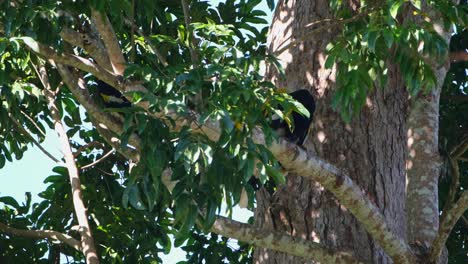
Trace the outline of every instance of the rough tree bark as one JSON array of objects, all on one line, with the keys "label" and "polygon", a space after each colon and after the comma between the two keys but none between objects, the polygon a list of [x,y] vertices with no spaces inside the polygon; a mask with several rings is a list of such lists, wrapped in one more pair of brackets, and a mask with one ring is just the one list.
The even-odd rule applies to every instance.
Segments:
[{"label": "rough tree bark", "polygon": [[[273,67],[268,69],[268,77],[279,87],[287,87],[290,91],[302,88],[308,89],[314,94],[317,104],[313,125],[309,138],[305,144],[307,149],[314,152],[320,157],[346,171],[355,182],[362,188],[381,211],[394,233],[403,239],[407,236],[406,198],[405,187],[405,164],[408,157],[407,139],[409,106],[409,97],[397,67],[390,65],[387,86],[383,89],[374,89],[368,96],[366,106],[347,125],[331,107],[333,92],[336,88],[335,81],[336,70],[325,70],[325,46],[337,33],[337,29],[331,28],[290,47],[279,55],[286,73],[286,80],[280,79]],[[352,252],[356,258],[366,263],[393,263],[390,259],[373,240],[351,214],[318,184],[289,175],[285,186],[280,187],[275,193],[271,194],[263,190],[257,195],[256,226],[284,232],[291,235],[318,242],[327,247]],[[270,52],[274,53],[313,29],[305,27],[312,22],[332,17],[326,1],[289,0],[279,2],[274,15],[268,38]],[[257,247],[254,257],[254,263],[312,263],[314,262]],[[437,186],[434,192],[437,197]]]}]

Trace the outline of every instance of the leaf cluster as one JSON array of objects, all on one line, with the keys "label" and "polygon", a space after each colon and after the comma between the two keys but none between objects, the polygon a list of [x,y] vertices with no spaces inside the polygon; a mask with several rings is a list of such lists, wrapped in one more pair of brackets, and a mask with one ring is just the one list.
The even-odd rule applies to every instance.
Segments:
[{"label": "leaf cluster", "polygon": [[[43,87],[37,76],[36,64],[42,59],[22,47],[17,37],[28,36],[50,46],[58,53],[71,53],[84,57],[90,56],[81,48],[72,49],[60,38],[59,33],[65,27],[84,33],[91,33],[90,18],[91,7],[108,12],[128,64],[125,74],[126,81],[142,83],[150,92],[146,94],[135,92],[127,94],[134,104],[144,101],[150,105],[150,111],[175,113],[200,124],[213,121],[220,122],[222,130],[219,141],[213,141],[204,135],[193,134],[188,124],[176,133],[170,128],[176,120],[163,121],[156,119],[139,107],[134,106],[124,109],[105,109],[104,111],[121,117],[124,133],[117,135],[123,145],[127,145],[131,136],[137,135],[141,142],[140,161],[135,167],[118,155],[114,155],[93,166],[80,171],[84,200],[87,205],[96,245],[103,261],[115,263],[149,263],[160,260],[158,254],[170,252],[171,244],[168,235],[175,235],[177,246],[184,244],[189,247],[204,239],[201,230],[197,239],[189,239],[196,223],[200,223],[204,233],[212,225],[223,201],[227,203],[229,212],[238,203],[243,189],[248,189],[251,206],[253,202],[253,188],[247,183],[256,170],[263,183],[270,177],[279,182],[284,180],[277,170],[278,164],[264,146],[254,144],[250,138],[255,128],[262,128],[270,142],[275,136],[268,125],[274,112],[288,120],[292,111],[303,111],[289,96],[275,91],[272,84],[264,81],[261,72],[269,57],[265,57],[266,22],[265,13],[257,8],[260,1],[225,1],[214,8],[204,1],[190,1],[191,24],[187,27],[184,22],[183,11],[178,1],[112,1],[31,1],[14,8],[8,2],[2,2],[0,44],[0,96],[2,104],[0,114],[0,165],[12,160],[12,153],[18,160],[31,142],[31,136],[42,142],[46,131],[53,127],[47,106],[42,94]],[[29,207],[27,212],[17,215],[14,202],[7,203],[0,220],[18,228],[52,229],[69,234],[75,224],[66,168],[56,167],[53,175],[46,178],[47,189],[40,194],[42,201]],[[94,126],[93,119],[61,81],[54,66],[47,66],[49,81],[57,91],[56,102],[77,156],[76,161],[80,168],[99,159],[110,149]],[[41,252],[31,255],[36,263],[48,252],[56,252],[55,243],[39,242]],[[227,259],[236,258],[237,250],[228,250],[228,244],[206,239],[217,248],[226,248]],[[176,183],[173,190],[168,190],[162,181],[162,173],[171,168],[170,180]],[[82,259],[79,253],[61,246],[59,252],[72,257],[78,262]],[[96,90],[96,76],[83,75],[90,90]],[[13,118],[29,133],[22,135],[17,131],[9,118]],[[152,47],[156,47],[164,55],[168,65],[163,64]],[[137,34],[125,20],[131,20],[140,28]],[[194,120],[191,116],[192,109],[200,113],[200,118]],[[99,147],[79,148],[100,141]],[[193,49],[198,55],[196,61],[189,55]],[[20,223],[21,218],[27,219],[27,223]],[[15,255],[9,251],[4,257]],[[279,109],[286,109],[284,115]],[[0,241],[10,239],[4,236]],[[196,99],[201,94],[201,101]]]},{"label": "leaf cluster", "polygon": [[[435,30],[434,23],[443,23],[446,29],[455,24],[462,26],[466,25],[466,14],[464,14],[464,7],[455,5],[450,1],[429,1],[426,8],[421,6],[421,1],[409,1],[397,0],[373,4],[363,3],[358,14],[350,13],[348,8],[344,8],[341,1],[332,1],[331,5],[335,8],[336,16],[344,21],[350,21],[342,26],[341,34],[331,43],[327,46],[328,56],[325,67],[332,68],[336,63],[338,89],[334,98],[333,106],[340,111],[343,118],[349,121],[352,116],[358,113],[366,101],[367,95],[376,87],[387,87],[388,73],[392,71],[392,65],[396,65],[403,78],[406,87],[411,95],[429,91],[436,86],[437,80],[433,71],[433,67],[439,67],[447,53],[448,47],[445,41]],[[439,21],[432,21],[436,19],[425,12],[430,8],[442,15]]]}]

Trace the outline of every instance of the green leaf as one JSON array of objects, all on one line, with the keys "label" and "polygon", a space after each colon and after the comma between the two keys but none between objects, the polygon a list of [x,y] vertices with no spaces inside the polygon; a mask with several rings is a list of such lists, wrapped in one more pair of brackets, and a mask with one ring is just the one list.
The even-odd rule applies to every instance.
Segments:
[{"label": "green leaf", "polygon": [[369,33],[368,31],[367,38],[368,48],[373,52],[375,52],[375,47],[377,39],[379,36],[377,32],[375,31],[370,31]]},{"label": "green leaf", "polygon": [[216,215],[217,205],[214,203],[210,201],[209,200],[207,207],[204,226],[205,230],[208,230],[213,224],[216,219]]},{"label": "green leaf", "polygon": [[0,169],[4,167],[6,163],[6,159],[5,156],[4,156],[0,154]]},{"label": "green leaf", "polygon": [[229,133],[233,130],[234,126],[234,123],[231,118],[229,113],[227,111],[223,111],[222,118],[222,122],[223,126],[228,133]]},{"label": "green leaf", "polygon": [[300,102],[294,101],[293,100],[294,109],[296,112],[306,117],[307,118],[311,117],[309,112]]},{"label": "green leaf", "polygon": [[392,18],[396,19],[396,17],[401,6],[403,2],[404,1],[401,0],[394,2],[390,8],[390,14]]},{"label": "green leaf", "polygon": [[12,157],[10,153],[10,152],[5,145],[1,144],[0,143],[0,147],[4,156],[6,159],[7,160],[10,162],[12,162]]},{"label": "green leaf", "polygon": [[421,0],[411,0],[412,5],[419,10],[421,10]]},{"label": "green leaf", "polygon": [[247,166],[244,167],[244,179],[246,182],[253,176],[255,165],[255,159],[254,157],[250,152],[247,156]]},{"label": "green leaf", "polygon": [[3,204],[9,205],[15,208],[16,209],[20,209],[21,207],[18,203],[13,197],[9,196],[3,196],[5,197],[0,197],[0,202],[5,203]]},{"label": "green leaf", "polygon": [[285,183],[285,179],[284,175],[275,168],[269,165],[266,165],[265,167],[267,175],[274,180],[275,183],[279,185]]},{"label": "green leaf", "polygon": [[326,69],[331,69],[333,66],[335,62],[335,56],[333,55],[328,55],[327,59],[326,60],[325,65]]},{"label": "green leaf", "polygon": [[393,44],[394,40],[393,32],[389,29],[384,29],[382,32],[386,45],[389,48],[391,48]]},{"label": "green leaf", "polygon": [[139,189],[136,184],[131,186],[126,188],[130,190],[129,191],[128,195],[130,204],[136,209],[139,210],[145,210],[146,208],[141,199],[141,197]]},{"label": "green leaf", "polygon": [[144,178],[142,183],[143,187],[143,191],[144,193],[149,207],[148,210],[149,211],[151,212],[156,204],[156,195],[157,195],[152,187],[154,185],[150,184],[149,179],[147,176],[146,178]]},{"label": "green leaf", "polygon": [[267,0],[267,4],[270,10],[274,10],[275,6],[275,0]]},{"label": "green leaf", "polygon": [[66,178],[61,175],[51,175],[53,176],[49,176],[42,182],[47,183],[51,183],[64,182],[64,181]]}]

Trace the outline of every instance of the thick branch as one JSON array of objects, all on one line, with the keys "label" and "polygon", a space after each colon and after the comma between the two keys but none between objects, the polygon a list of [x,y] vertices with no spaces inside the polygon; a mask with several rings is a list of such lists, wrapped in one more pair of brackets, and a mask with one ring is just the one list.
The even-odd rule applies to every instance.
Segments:
[{"label": "thick branch", "polygon": [[47,60],[52,60],[59,64],[63,64],[69,66],[88,72],[112,86],[115,87],[119,87],[117,76],[107,71],[103,68],[90,61],[87,59],[71,54],[59,54],[50,48],[38,42],[33,39],[28,37],[22,38],[24,42],[30,50],[36,53],[40,56]]},{"label": "thick branch", "polygon": [[438,177],[441,165],[438,149],[439,113],[439,88],[431,91],[426,95],[421,95],[413,101],[408,120],[408,148],[409,154],[406,165],[407,169],[406,174],[407,182],[406,193],[407,229],[408,241],[414,244],[417,240],[427,246],[431,244],[437,233],[439,219],[438,196],[437,189]]},{"label": "thick branch", "polygon": [[94,58],[98,65],[106,69],[106,70],[113,71],[110,61],[105,48],[99,39],[93,38],[90,34],[80,33],[73,30],[69,28],[63,28],[61,32],[60,31],[60,36],[67,42],[75,46],[79,47],[83,49],[93,58]]},{"label": "thick branch", "polygon": [[[349,210],[363,226],[372,237],[396,263],[414,263],[414,257],[408,245],[401,239],[395,235],[385,221],[384,217],[377,206],[372,203],[359,186],[354,183],[349,176],[332,165],[317,157],[311,154],[294,144],[281,139],[268,147],[285,169],[294,173],[318,182],[326,189],[335,195],[341,204]],[[259,144],[264,144],[263,140],[258,134],[255,138],[255,142]]]},{"label": "thick branch", "polygon": [[67,168],[70,179],[73,201],[75,212],[80,228],[82,251],[86,259],[87,263],[94,264],[98,264],[99,261],[93,239],[86,212],[86,208],[83,201],[80,181],[77,167],[74,158],[66,131],[61,121],[60,113],[55,103],[55,94],[51,89],[44,65],[39,70],[41,80],[45,87],[44,92],[54,122],[54,126],[59,138],[65,160],[65,164]]},{"label": "thick branch", "polygon": [[118,75],[123,75],[125,68],[126,63],[125,59],[121,50],[114,30],[107,16],[92,8],[92,20],[105,45],[114,73]]},{"label": "thick branch", "polygon": [[435,240],[434,241],[430,251],[429,258],[431,263],[435,262],[438,258],[445,244],[447,239],[451,232],[453,228],[462,215],[468,208],[468,191],[464,191],[459,199],[451,208],[448,212],[442,212],[446,215],[444,216],[440,224],[439,231]]},{"label": "thick branch", "polygon": [[76,250],[81,251],[82,249],[79,241],[68,235],[56,231],[50,230],[27,230],[17,229],[4,224],[0,222],[0,231],[7,234],[14,236],[25,237],[36,239],[50,239],[61,242],[68,245]]},{"label": "thick branch", "polygon": [[324,248],[318,243],[305,240],[280,233],[274,233],[269,230],[265,230],[258,228],[223,217],[218,217],[211,229],[212,232],[222,235],[226,237],[234,238],[240,241],[248,243],[252,243],[257,246],[267,248],[296,256],[303,257],[310,260],[314,260],[323,263],[361,263],[354,258],[350,253],[346,252],[329,250]]}]

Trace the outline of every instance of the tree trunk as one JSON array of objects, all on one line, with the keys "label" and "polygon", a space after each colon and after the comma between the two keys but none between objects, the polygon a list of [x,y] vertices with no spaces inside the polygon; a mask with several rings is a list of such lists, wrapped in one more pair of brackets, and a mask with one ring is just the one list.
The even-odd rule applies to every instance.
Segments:
[{"label": "tree trunk", "polygon": [[[405,190],[405,164],[407,157],[407,113],[408,97],[404,84],[396,67],[390,67],[386,89],[376,87],[368,96],[366,105],[350,123],[345,123],[331,107],[335,88],[335,70],[325,70],[325,46],[339,31],[331,28],[291,47],[279,55],[286,73],[286,80],[280,79],[274,69],[270,67],[268,77],[279,87],[287,87],[290,91],[303,88],[309,89],[316,99],[317,109],[314,115],[313,125],[305,147],[327,161],[346,171],[355,182],[361,187],[380,209],[394,233],[404,239],[406,235]],[[272,195],[262,189],[257,195],[256,225],[314,241],[332,249],[346,250],[353,253],[356,258],[366,263],[392,263],[389,259],[345,207],[341,206],[331,194],[323,189],[320,185],[300,177],[288,175],[286,185],[281,187]],[[280,2],[275,13],[269,35],[269,48],[273,53],[311,30],[305,26],[309,23],[332,17],[328,5],[328,1],[289,0]],[[254,263],[314,263],[262,248],[255,250]]]}]

